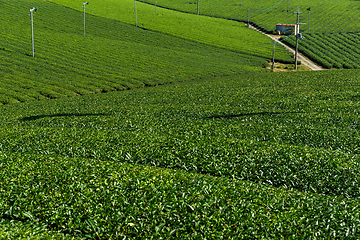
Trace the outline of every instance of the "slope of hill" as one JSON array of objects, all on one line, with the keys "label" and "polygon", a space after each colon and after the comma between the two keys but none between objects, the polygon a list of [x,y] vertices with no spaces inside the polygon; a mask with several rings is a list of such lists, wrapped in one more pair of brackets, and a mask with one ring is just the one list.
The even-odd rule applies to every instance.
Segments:
[{"label": "slope of hill", "polygon": [[233,77],[212,78],[134,90],[1,106],[0,127],[0,209],[1,217],[0,232],[33,236],[63,234],[67,237],[114,239],[119,238],[159,238],[181,239],[214,238],[218,239],[283,238],[307,239],[315,235],[319,238],[359,238],[359,174],[360,170],[359,147],[359,70],[317,72],[244,74]]},{"label": "slope of hill", "polygon": [[[306,39],[300,42],[300,51],[309,58],[325,68],[357,68],[357,52],[349,49],[356,49],[356,42],[348,43],[353,41],[353,36],[344,34],[340,41],[335,40],[330,42],[331,36],[327,37],[329,33],[342,33],[359,31],[360,27],[357,20],[358,18],[356,9],[360,7],[359,1],[327,1],[319,3],[311,1],[303,1],[299,2],[289,1],[266,1],[258,2],[240,1],[228,1],[224,2],[218,1],[209,1],[205,0],[200,2],[200,13],[204,15],[247,22],[249,20],[251,24],[266,32],[270,33],[274,32],[276,23],[296,23],[296,17],[295,10],[299,8],[302,13],[299,20],[307,25],[301,25],[301,31],[303,34],[311,32],[312,35],[307,34],[309,38],[314,39],[310,36],[315,36],[315,41]],[[214,24],[204,24],[203,22],[192,24],[188,24],[188,15],[181,13],[176,13],[167,11],[159,7],[159,6],[184,12],[192,13],[196,13],[197,9],[196,1],[169,1],[157,0],[156,3],[158,15],[155,15],[155,1],[149,0],[141,1],[149,5],[137,3],[138,7],[139,23],[140,26],[181,36],[198,41],[208,42],[212,44],[222,41],[222,45],[230,49],[241,49],[238,43],[223,37],[229,31],[223,31],[224,27],[220,27],[224,33],[221,37],[214,37],[210,35],[205,37],[204,34],[193,36],[193,32],[186,28],[178,30],[175,34],[171,29],[171,24],[162,24],[163,17],[170,18],[171,15],[176,15],[176,18],[180,20],[179,24],[186,22],[185,26],[191,26],[191,29],[197,29],[197,32],[206,32],[206,34],[213,29]],[[135,21],[134,1],[116,1],[108,0],[103,3],[95,3],[91,7],[109,17],[121,20],[133,24]],[[59,3],[79,9],[81,5],[73,1],[69,1],[53,0]],[[254,48],[254,44],[245,46],[242,42],[240,45],[248,49],[248,53],[255,52],[263,52]],[[287,44],[294,45],[292,39],[288,39]],[[193,19],[203,19],[202,17],[194,16]],[[119,8],[123,10],[121,15],[118,14]],[[214,30],[215,35],[220,31]],[[112,6],[111,11],[109,7],[102,7],[105,6]],[[233,30],[230,34],[234,34]]]},{"label": "slope of hill", "polygon": [[[3,2],[1,20],[5,23],[0,26],[1,31],[0,40],[0,75],[1,79],[0,94],[0,105],[14,102],[61,97],[119,90],[212,76],[237,74],[242,72],[261,71],[266,64],[267,56],[259,57],[208,45],[136,28],[110,19],[88,15],[86,19],[86,36],[83,36],[83,13],[45,1],[31,1],[19,0]],[[29,9],[36,5],[40,9],[34,13],[34,29],[35,59],[32,58],[31,31]],[[261,44],[267,48],[270,44]]]},{"label": "slope of hill", "polygon": [[[161,8],[157,8],[156,14],[154,6],[146,4],[137,1],[137,22],[139,27],[172,35],[178,37],[187,39],[251,55],[265,57],[271,60],[272,56],[272,41],[262,35],[247,28],[244,23],[202,16],[193,15]],[[120,1],[112,0],[105,0],[103,1],[93,2],[87,6],[89,13],[100,16],[105,16],[125,23],[135,25],[136,23],[134,0],[124,0]],[[292,55],[282,47],[279,46],[276,50],[276,60],[286,62],[293,62]],[[77,1],[65,0],[50,0],[53,2],[71,7],[82,12],[82,3]]]},{"label": "slope of hill", "polygon": [[[118,239],[129,238],[158,239],[211,239],[288,238],[299,239],[322,238],[359,238],[359,177],[360,171],[359,142],[360,70],[286,73],[248,73],[252,71],[261,71],[266,58],[244,54],[239,44],[230,51],[229,38],[221,48],[215,46],[218,39],[205,45],[203,36],[192,41],[132,27],[113,20],[88,14],[86,36],[82,36],[82,12],[44,1],[15,0],[4,2],[0,41],[0,100],[3,104],[20,101],[25,103],[1,105],[0,130],[0,238],[57,239]],[[35,14],[35,59],[31,55],[29,10],[35,2],[40,9]],[[77,95],[86,95],[76,97],[27,102],[33,100]],[[140,88],[144,86],[170,83],[175,83],[151,88]],[[95,92],[108,92],[105,94],[87,95]],[[115,90],[138,88],[130,91]]]},{"label": "slope of hill", "polygon": [[[279,23],[296,23],[296,14],[293,13],[299,8],[302,13],[299,20],[307,25],[301,26],[304,32],[308,30],[308,10],[310,7],[310,25],[311,32],[316,33],[349,32],[358,32],[360,28],[358,9],[360,8],[360,2],[351,0],[341,0],[343,1],[331,0],[318,1],[306,0],[297,1],[291,0],[266,0],[261,1],[233,0],[224,1],[220,0],[200,0],[200,13],[204,15],[213,16],[238,20],[248,22],[248,7],[249,9],[249,18],[252,23],[266,31],[271,32],[275,30],[275,25]],[[158,5],[170,8],[193,13],[197,13],[197,0],[182,1],[174,0],[156,0]],[[141,0],[150,4],[155,4],[155,0]]]}]

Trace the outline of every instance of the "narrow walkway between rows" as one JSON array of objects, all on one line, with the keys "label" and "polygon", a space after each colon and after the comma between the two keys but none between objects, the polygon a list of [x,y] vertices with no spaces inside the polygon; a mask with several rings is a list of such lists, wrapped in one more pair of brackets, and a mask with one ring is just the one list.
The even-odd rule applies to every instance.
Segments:
[{"label": "narrow walkway between rows", "polygon": [[[310,60],[300,53],[298,51],[298,60],[301,61],[301,64],[308,67],[312,70],[316,71],[325,69],[320,66],[319,66]],[[263,32],[251,25],[249,25],[250,28],[255,30],[265,35],[278,43],[282,45],[288,50],[292,53],[295,54],[295,50],[285,44],[277,39],[277,38],[271,35],[267,34]]]}]

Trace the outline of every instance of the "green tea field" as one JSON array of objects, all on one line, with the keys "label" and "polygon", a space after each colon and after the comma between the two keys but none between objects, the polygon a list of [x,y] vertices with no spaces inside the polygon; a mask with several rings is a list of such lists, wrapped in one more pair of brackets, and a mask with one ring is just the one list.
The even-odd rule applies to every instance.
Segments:
[{"label": "green tea field", "polygon": [[228,77],[212,78],[141,89],[43,101],[4,105],[0,107],[3,113],[0,119],[0,151],[1,163],[0,203],[1,221],[0,235],[11,238],[19,236],[54,236],[67,238],[134,239],[178,239],[321,238],[359,238],[359,232],[359,129],[359,70],[285,73],[257,73]]},{"label": "green tea field", "polygon": [[[325,0],[321,1],[303,0],[264,0],[260,1],[238,0],[230,0],[226,1],[218,0],[202,0],[199,2],[200,14],[204,15],[237,20],[247,22],[249,19],[251,23],[264,30],[270,33],[275,30],[275,25],[279,23],[296,24],[296,14],[294,14],[298,7],[302,13],[300,17],[301,22],[307,24],[300,27],[302,30],[307,32],[309,23],[308,14],[308,10],[310,7],[310,31],[314,33],[352,32],[359,32],[360,26],[358,10],[360,6],[360,2],[351,0]],[[162,6],[187,12],[197,14],[197,0],[156,0],[158,6]],[[155,0],[140,0],[153,5],[155,5]],[[65,0],[55,0],[60,2]],[[249,18],[248,16],[248,10],[249,8]]]},{"label": "green tea field", "polygon": [[[273,72],[267,68],[272,57],[272,41],[264,35],[246,27],[244,20],[245,9],[268,9],[267,19],[258,12],[256,24],[266,30],[273,25],[271,12],[281,8],[283,18],[287,20],[286,1],[264,1],[260,3],[244,1],[201,1],[200,16],[195,14],[196,5],[194,0],[176,1],[155,1],[107,0],[89,3],[85,8],[85,30],[83,1],[57,0],[2,0],[0,11],[0,123],[0,239],[360,239],[359,183],[360,165],[360,69],[340,69],[323,71]],[[305,34],[299,49],[325,68],[358,68],[357,33],[336,33],[327,25],[323,33]],[[351,8],[346,15],[354,20],[357,1],[326,1],[320,4],[306,0],[301,2],[289,1],[291,8],[300,4],[302,9],[309,4],[316,17],[316,7],[329,11],[327,20],[337,17],[347,20],[343,15],[335,15],[335,9]],[[293,64],[294,58],[278,43],[276,49],[276,62]],[[33,13],[34,39],[34,58],[32,50],[30,11],[34,7],[39,8]],[[290,45],[294,45],[294,38],[284,40]]]},{"label": "green tea field", "polygon": [[[359,68],[360,49],[358,47],[360,43],[360,33],[348,33],[344,34],[340,33],[334,33],[332,34],[308,34],[304,35],[304,38],[299,45],[299,51],[308,57],[315,62],[324,67],[329,69],[332,68],[346,68],[348,69]],[[283,40],[289,45],[295,47],[296,43],[296,38],[293,36]]]},{"label": "green tea field", "polygon": [[[1,30],[0,43],[0,75],[1,79],[0,94],[0,104],[87,94],[114,91],[194,79],[205,77],[231,75],[245,72],[262,71],[271,57],[271,41],[259,33],[249,34],[259,38],[245,37],[250,30],[243,27],[245,38],[257,45],[257,51],[251,54],[241,47],[232,50],[187,39],[180,39],[167,34],[163,34],[138,28],[106,18],[94,16],[90,14],[86,17],[86,36],[83,35],[83,13],[66,7],[43,1],[21,1],[4,2],[1,10],[6,13],[0,15],[0,19],[6,23],[0,26]],[[35,58],[32,57],[31,24],[29,10],[33,6],[31,2],[39,8],[34,14],[34,40]],[[283,51],[283,55],[279,54],[279,61],[292,62],[290,55],[284,48],[279,48],[279,52]]]},{"label": "green tea field", "polygon": [[[306,25],[300,25],[300,31],[306,35],[304,41],[299,41],[300,52],[318,64],[325,68],[358,68],[358,53],[357,49],[359,44],[357,38],[360,27],[358,12],[360,5],[359,1],[346,0],[344,1],[333,0],[319,1],[312,1],[308,0],[304,1],[283,0],[277,1],[269,0],[263,1],[231,0],[227,1],[215,0],[207,0],[199,2],[199,10],[202,15],[234,20],[252,24],[262,31],[269,33],[275,33],[276,24],[295,24],[297,20],[296,11],[300,10],[299,22]],[[195,14],[197,13],[197,1],[156,0],[156,5],[168,8]],[[295,48],[295,38],[288,39],[287,44]],[[141,0],[151,5],[155,5],[155,0]]]},{"label": "green tea field", "polygon": [[[177,11],[172,11],[162,8],[157,8],[156,13],[154,6],[136,1],[137,11],[137,19],[138,27],[151,30],[194,41],[250,55],[260,56],[272,59],[272,41],[263,35],[247,28],[243,22],[232,21],[218,18],[214,18],[203,16],[196,16]],[[130,0],[124,0],[120,1],[112,0],[105,0],[107,1],[95,2],[87,5],[88,11],[92,15],[105,17],[129,24],[134,25],[136,24],[135,8],[134,1]],[[51,0],[51,2],[62,4],[82,12],[82,2],[69,0]],[[292,55],[282,47],[277,48],[277,60],[284,62],[293,62]]]}]

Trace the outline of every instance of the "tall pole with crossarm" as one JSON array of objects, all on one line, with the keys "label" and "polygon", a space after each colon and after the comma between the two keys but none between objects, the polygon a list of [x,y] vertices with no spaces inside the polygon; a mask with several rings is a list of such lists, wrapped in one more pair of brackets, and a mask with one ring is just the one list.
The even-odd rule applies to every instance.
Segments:
[{"label": "tall pole with crossarm", "polygon": [[296,40],[295,55],[295,70],[297,70],[297,65],[298,49],[298,40],[299,24],[299,14],[302,13],[298,11],[294,13],[298,14],[297,15],[297,25],[296,23],[297,30],[295,32],[296,36]]},{"label": "tall pole with crossarm", "polygon": [[299,20],[299,14],[303,12],[301,12],[298,10],[300,9],[299,6],[296,12],[293,12],[297,14],[297,21],[295,34],[296,38],[295,55],[295,70],[297,70],[297,66],[298,50],[298,42],[299,38],[303,39],[301,32],[300,34],[300,30],[299,28],[300,24],[306,24],[304,23],[300,23]]},{"label": "tall pole with crossarm", "polygon": [[33,23],[33,12],[37,11],[39,9],[36,7],[32,7],[34,8],[30,9],[31,17],[31,27],[32,43],[32,55],[34,59],[34,38]]},{"label": "tall pole with crossarm", "polygon": [[250,11],[248,7],[247,9],[247,16],[248,14],[247,26],[249,29],[249,11]]},{"label": "tall pole with crossarm", "polygon": [[288,4],[287,7],[288,5],[287,12],[289,12],[289,0],[288,0]]},{"label": "tall pole with crossarm", "polygon": [[137,13],[136,0],[134,0],[135,4],[135,17],[136,27],[138,27],[137,20]]},{"label": "tall pole with crossarm", "polygon": [[275,46],[276,42],[274,39],[273,44],[273,55],[271,69],[273,70],[274,69],[275,57]]},{"label": "tall pole with crossarm", "polygon": [[306,10],[308,10],[308,34],[310,34],[310,7]]},{"label": "tall pole with crossarm", "polygon": [[88,3],[89,5],[89,2],[87,2],[83,3],[84,16],[82,17],[84,17],[83,30],[83,34],[85,37],[85,7]]},{"label": "tall pole with crossarm", "polygon": [[197,0],[197,15],[201,14],[200,13],[200,11],[199,0]]},{"label": "tall pole with crossarm", "polygon": [[157,16],[157,0],[155,0],[155,13]]}]

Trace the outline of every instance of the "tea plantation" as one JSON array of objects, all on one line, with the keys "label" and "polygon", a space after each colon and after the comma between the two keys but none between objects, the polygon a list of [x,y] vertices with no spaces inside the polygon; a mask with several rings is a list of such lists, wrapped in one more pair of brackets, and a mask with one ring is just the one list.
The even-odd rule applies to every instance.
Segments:
[{"label": "tea plantation", "polygon": [[[265,36],[247,28],[245,24],[240,22],[202,16],[196,16],[177,11],[172,11],[162,8],[157,8],[156,13],[154,6],[136,1],[137,11],[137,19],[138,27],[164,33],[170,35],[227,49],[234,51],[267,58],[272,60],[272,41]],[[114,0],[105,0],[103,1],[93,2],[87,6],[89,13],[98,16],[108,17],[132,25],[136,24],[134,0],[124,0],[120,1]],[[293,57],[285,48],[278,46],[276,57],[279,62],[293,63]],[[82,12],[82,3],[78,1],[66,0],[50,0],[53,2],[67,6]]]},{"label": "tea plantation", "polygon": [[[360,31],[360,26],[358,10],[360,6],[360,2],[352,0],[325,0],[321,1],[305,0],[264,0],[260,1],[240,0],[202,0],[199,2],[200,10],[200,14],[210,16],[248,22],[248,7],[249,9],[249,18],[250,22],[265,31],[270,33],[274,31],[277,23],[296,24],[296,14],[294,14],[298,6],[302,13],[300,16],[300,21],[307,24],[300,27],[302,30],[307,31],[309,22],[307,9],[310,8],[310,28],[313,33],[353,32]],[[156,0],[157,5],[196,14],[197,12],[197,0]],[[149,4],[155,4],[155,0],[140,0]]]},{"label": "tea plantation", "polygon": [[[304,35],[304,38],[299,45],[299,51],[308,57],[315,62],[324,67],[329,69],[332,68],[345,68],[349,69],[356,68],[360,68],[359,64],[360,52],[358,47],[360,43],[360,33],[334,33],[332,34],[308,34]],[[289,45],[295,47],[296,43],[296,38],[293,36],[283,40]]]},{"label": "tea plantation", "polygon": [[[247,37],[248,28],[242,27],[245,40],[257,45],[257,52],[251,55],[246,49],[246,45],[232,50],[203,43],[145,30],[103,17],[99,17],[89,14],[86,18],[86,36],[83,35],[83,13],[69,8],[44,1],[31,1],[19,0],[2,2],[0,19],[4,23],[0,27],[1,31],[0,40],[0,104],[87,94],[114,91],[194,79],[202,77],[230,75],[252,71],[262,71],[271,57],[271,41],[259,33],[252,33]],[[35,58],[32,58],[31,29],[29,11],[34,5],[40,9],[34,13],[34,34]],[[283,49],[284,55],[279,55],[279,61],[292,62],[290,55]],[[250,36],[258,36],[255,40]]]},{"label": "tea plantation", "polygon": [[[278,1],[268,0],[264,1],[232,0],[227,1],[215,0],[202,0],[200,4],[200,13],[204,15],[247,22],[268,33],[275,33],[276,25],[280,23],[295,24],[297,19],[295,12],[298,8],[301,12],[299,22],[306,24],[300,26],[300,31],[305,35],[305,40],[300,40],[299,47],[300,52],[318,64],[325,68],[358,68],[358,33],[360,30],[360,26],[358,10],[360,7],[360,2],[351,0],[339,1],[328,0],[324,1],[313,1],[307,0],[303,1],[283,0]],[[157,5],[178,10],[196,14],[197,10],[197,1],[156,0]],[[291,46],[295,48],[295,36],[285,41]],[[155,0],[141,0],[149,4],[155,4]]]},{"label": "tea plantation", "polygon": [[181,239],[209,238],[213,239],[284,238],[359,238],[359,215],[359,103],[359,70],[289,73],[255,73],[229,77],[212,78],[134,90],[1,106],[0,128],[1,180],[0,189],[1,235],[49,236],[56,234],[61,237],[113,239],[118,238],[162,238]]},{"label": "tea plantation", "polygon": [[[138,27],[134,26],[134,1],[103,1],[86,5],[86,33],[84,37],[82,1],[2,0],[0,5],[0,104],[0,239],[332,239],[359,239],[360,217],[359,202],[360,142],[360,70],[336,70],[316,72],[270,72],[265,69],[272,52],[272,42],[262,35],[246,28],[244,23],[177,12],[162,8],[155,10],[152,4],[138,2]],[[330,56],[314,50],[319,60],[333,65],[328,68],[358,67],[353,55],[344,60],[332,50]],[[32,57],[29,8],[38,7],[34,15],[35,58]],[[278,62],[292,62],[290,54],[280,47],[276,49]],[[327,39],[335,44],[337,37],[350,46],[342,34],[333,34]],[[158,4],[171,8],[175,1],[162,2]],[[195,3],[185,0],[183,4],[194,7]],[[316,35],[309,35],[309,39],[321,41]],[[234,14],[224,5],[224,13]]]}]

